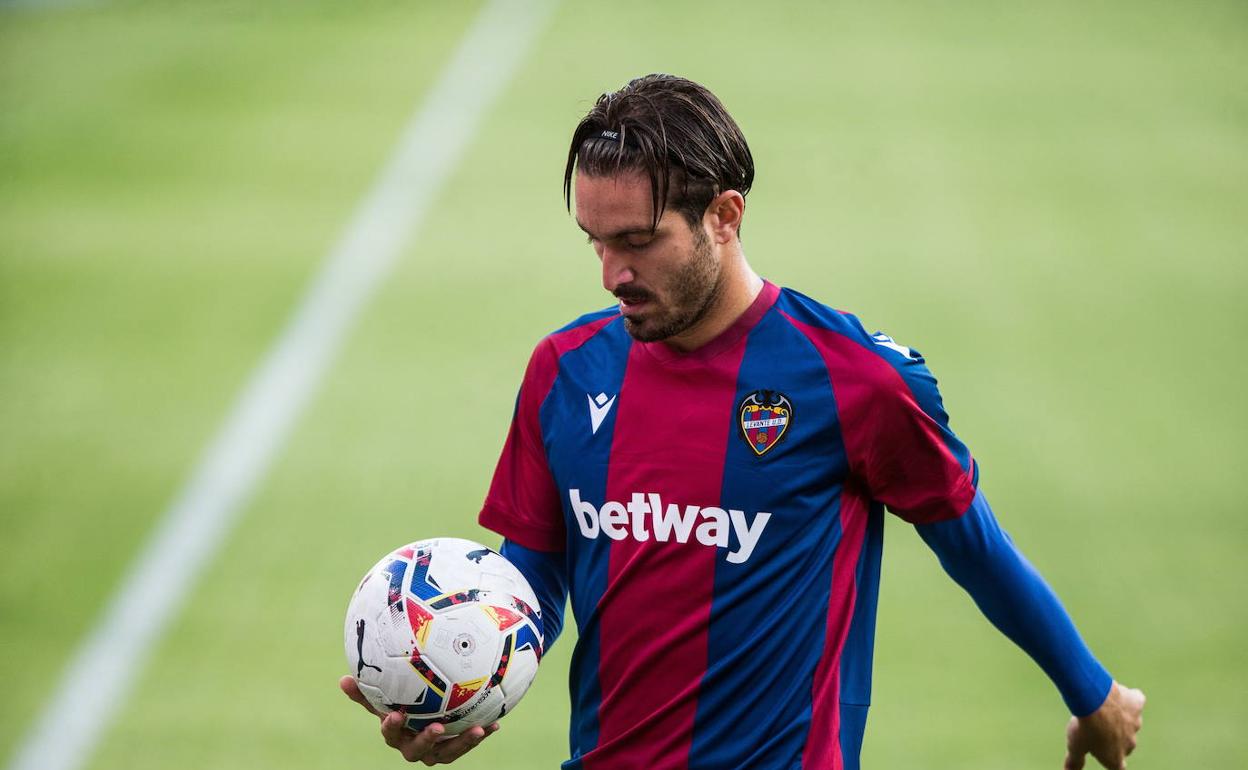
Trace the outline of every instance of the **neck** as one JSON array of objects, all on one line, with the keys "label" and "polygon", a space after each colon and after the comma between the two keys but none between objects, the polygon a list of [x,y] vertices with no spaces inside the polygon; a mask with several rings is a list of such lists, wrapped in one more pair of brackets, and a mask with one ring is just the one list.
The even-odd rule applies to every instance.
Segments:
[{"label": "neck", "polygon": [[690,352],[711,341],[731,326],[750,306],[763,288],[764,282],[747,263],[739,245],[732,253],[724,255],[724,270],[718,294],[705,316],[691,328],[663,341],[670,347],[681,352]]}]

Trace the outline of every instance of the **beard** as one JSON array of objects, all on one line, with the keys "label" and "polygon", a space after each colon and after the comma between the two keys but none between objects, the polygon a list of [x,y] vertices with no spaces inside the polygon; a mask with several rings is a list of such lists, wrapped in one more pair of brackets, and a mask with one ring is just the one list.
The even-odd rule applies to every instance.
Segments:
[{"label": "beard", "polygon": [[[631,317],[624,317],[625,330],[635,339],[642,342],[660,341],[679,334],[693,327],[704,318],[717,301],[722,291],[721,266],[715,256],[709,239],[700,226],[694,226],[693,231],[693,248],[691,258],[677,270],[660,290],[666,297],[666,301],[639,320]],[[649,291],[622,286],[614,293],[617,297],[627,300],[649,300],[657,306],[659,297]]]}]

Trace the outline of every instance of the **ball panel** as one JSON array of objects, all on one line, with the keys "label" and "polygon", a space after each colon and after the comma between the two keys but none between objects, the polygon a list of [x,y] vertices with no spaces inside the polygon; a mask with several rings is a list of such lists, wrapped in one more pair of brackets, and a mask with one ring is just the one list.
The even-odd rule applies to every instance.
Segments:
[{"label": "ball panel", "polygon": [[383,691],[378,687],[357,680],[357,685],[361,693],[375,710],[383,714],[388,713],[391,711],[385,703],[385,699]]},{"label": "ball panel", "polygon": [[458,712],[453,712],[447,716],[452,720],[445,724],[448,734],[458,734],[474,726],[485,726],[497,721],[502,715],[505,700],[501,692],[495,687],[486,692],[484,696],[471,706]]},{"label": "ball panel", "polygon": [[534,651],[526,649],[514,652],[507,674],[499,685],[509,709],[514,707],[527,691],[536,675],[539,659]]},{"label": "ball panel", "polygon": [[475,603],[454,608],[436,617],[427,644],[423,647],[426,657],[452,680],[470,680],[488,676],[493,673],[500,651],[502,641],[497,629]]}]

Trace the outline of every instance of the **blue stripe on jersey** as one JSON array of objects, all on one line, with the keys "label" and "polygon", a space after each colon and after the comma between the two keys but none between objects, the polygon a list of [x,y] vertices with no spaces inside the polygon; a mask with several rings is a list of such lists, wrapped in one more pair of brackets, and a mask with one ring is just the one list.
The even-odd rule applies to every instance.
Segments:
[{"label": "blue stripe on jersey", "polygon": [[[579,640],[572,657],[569,684],[572,711],[569,738],[571,759],[563,765],[566,769],[582,767],[579,758],[597,745],[599,730],[598,713],[602,691],[598,677],[600,648],[597,607],[607,583],[610,538],[583,540],[569,510],[568,488],[579,488],[584,498],[605,500],[608,464],[617,410],[613,405],[596,432],[592,430],[590,400],[602,393],[609,398],[619,396],[631,341],[621,322],[610,323],[579,347],[562,355],[558,375],[539,413],[550,468],[562,500],[569,539],[575,535],[579,542],[567,548],[572,609],[578,625]],[[566,329],[604,317],[608,310],[586,316]],[[575,468],[575,479],[569,476]]]},{"label": "blue stripe on jersey", "polygon": [[[811,683],[824,647],[834,554],[841,540],[839,509],[840,480],[847,470],[828,373],[807,338],[773,310],[751,331],[738,377],[736,403],[757,390],[781,390],[794,407],[791,421],[781,442],[758,457],[742,437],[737,410],[732,413],[721,498],[722,508],[772,512],[767,533],[748,562],[740,565],[717,559],[708,637],[708,667],[701,682],[688,767],[692,768],[798,767],[811,721]],[[781,671],[775,667],[778,659],[789,663]]]},{"label": "blue stripe on jersey", "polygon": [[871,695],[874,639],[884,532],[884,507],[877,503],[871,503],[869,510],[866,532],[855,575],[857,589],[854,609],[841,659],[840,702],[858,705],[869,705]]},{"label": "blue stripe on jersey", "polygon": [[857,589],[854,610],[840,661],[840,744],[846,770],[857,769],[871,694],[874,644],[884,529],[884,510],[882,505],[874,503],[870,505],[865,537],[855,575]]},{"label": "blue stripe on jersey", "polygon": [[868,714],[868,706],[844,703],[840,705],[840,741],[844,770],[860,770],[860,758],[862,742]]},{"label": "blue stripe on jersey", "polygon": [[554,336],[559,334],[596,321],[610,315],[619,313],[619,305],[613,305],[602,309],[587,313],[581,316],[569,323],[553,332],[549,336]]}]

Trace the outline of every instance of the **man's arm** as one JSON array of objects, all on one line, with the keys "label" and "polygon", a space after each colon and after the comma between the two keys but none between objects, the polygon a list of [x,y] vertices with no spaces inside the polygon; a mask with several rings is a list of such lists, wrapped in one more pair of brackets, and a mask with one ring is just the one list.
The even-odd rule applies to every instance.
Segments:
[{"label": "man's arm", "polygon": [[1143,705],[1143,693],[1119,686],[1091,653],[1059,599],[999,526],[983,494],[977,491],[969,509],[958,518],[915,526],[922,538],[937,555],[945,571],[968,592],[988,619],[1036,661],[1057,687],[1074,717],[1068,732],[1067,768],[1082,768],[1084,754],[1091,753],[1108,768],[1125,767],[1125,756],[1132,751]]}]

